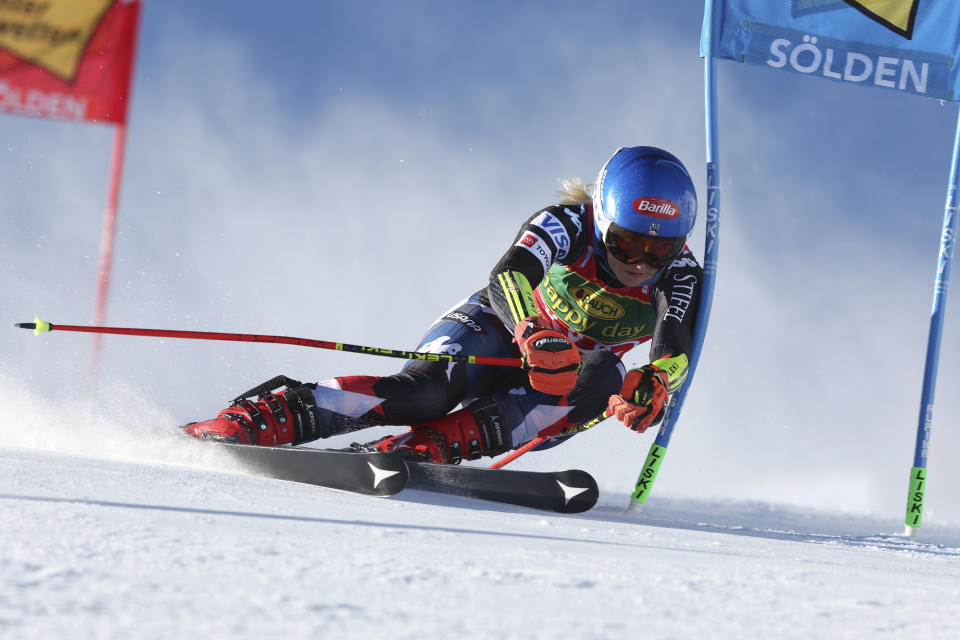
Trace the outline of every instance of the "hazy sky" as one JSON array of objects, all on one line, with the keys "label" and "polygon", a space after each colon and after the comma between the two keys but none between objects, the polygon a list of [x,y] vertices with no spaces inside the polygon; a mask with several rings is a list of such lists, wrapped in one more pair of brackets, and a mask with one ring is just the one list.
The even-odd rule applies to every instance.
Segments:
[{"label": "hazy sky", "polygon": [[[283,2],[280,11],[261,2],[147,0],[142,17],[108,323],[113,325],[270,333],[412,349],[433,317],[480,287],[525,217],[554,200],[558,178],[580,176],[589,181],[618,145],[652,144],[672,150],[687,164],[704,194],[703,63],[697,54],[703,5],[692,0],[629,2]],[[720,66],[721,249],[718,286],[701,365],[653,493],[774,500],[826,507],[902,513],[912,458],[933,282],[957,107],[952,104],[724,62]],[[4,327],[39,316],[54,323],[85,324],[92,318],[98,246],[112,132],[109,127],[0,116],[2,156],[0,320]],[[309,381],[344,374],[393,372],[396,361],[290,347],[118,338],[105,339],[101,386],[137,400],[121,418],[125,429],[143,412],[160,411],[173,424],[212,416],[232,396],[280,372]],[[37,402],[61,406],[68,424],[72,397],[85,393],[91,341],[75,333],[33,337],[11,328],[0,331],[3,402],[24,422]],[[955,299],[948,304],[931,452],[927,515],[960,521],[956,459],[960,458],[959,348]],[[607,488],[629,491],[652,439],[610,423],[526,464],[588,467]],[[72,424],[78,438],[111,438],[111,429]],[[702,218],[690,244],[702,256]]]}]

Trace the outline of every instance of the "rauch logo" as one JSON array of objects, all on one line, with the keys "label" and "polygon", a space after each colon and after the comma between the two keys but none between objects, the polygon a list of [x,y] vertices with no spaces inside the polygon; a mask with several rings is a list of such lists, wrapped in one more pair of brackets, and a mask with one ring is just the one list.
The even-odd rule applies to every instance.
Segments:
[{"label": "rauch logo", "polygon": [[603,295],[604,291],[588,285],[572,288],[571,293],[575,303],[590,316],[604,320],[617,320],[627,315],[624,307],[610,297]]}]

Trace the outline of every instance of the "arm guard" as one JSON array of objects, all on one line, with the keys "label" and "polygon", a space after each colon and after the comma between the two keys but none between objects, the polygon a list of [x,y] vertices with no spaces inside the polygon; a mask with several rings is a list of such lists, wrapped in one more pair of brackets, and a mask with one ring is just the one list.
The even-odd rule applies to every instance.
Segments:
[{"label": "arm guard", "polygon": [[689,368],[689,361],[686,353],[681,353],[678,357],[668,356],[655,360],[651,364],[666,372],[668,379],[668,390],[671,394],[678,390],[686,379]]},{"label": "arm guard", "polygon": [[[538,316],[539,312],[533,296],[533,289],[524,273],[517,271],[506,271],[499,273],[495,273],[488,286],[488,295],[492,306],[503,321],[509,318],[510,322],[505,325],[512,330],[525,318]],[[502,312],[506,310],[506,315]]]}]

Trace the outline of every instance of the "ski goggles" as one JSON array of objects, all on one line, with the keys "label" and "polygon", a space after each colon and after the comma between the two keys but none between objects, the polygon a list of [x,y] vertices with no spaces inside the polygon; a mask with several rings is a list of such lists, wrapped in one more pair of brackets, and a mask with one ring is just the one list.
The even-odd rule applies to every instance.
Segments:
[{"label": "ski goggles", "polygon": [[664,238],[638,233],[611,223],[604,236],[604,244],[608,252],[619,261],[628,264],[645,263],[658,268],[663,268],[667,266],[680,255],[685,245],[686,236]]}]

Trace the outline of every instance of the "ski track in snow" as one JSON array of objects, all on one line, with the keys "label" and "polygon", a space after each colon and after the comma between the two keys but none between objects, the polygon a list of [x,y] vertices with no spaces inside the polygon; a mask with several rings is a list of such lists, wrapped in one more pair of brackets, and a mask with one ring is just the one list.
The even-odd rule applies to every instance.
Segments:
[{"label": "ski track in snow", "polygon": [[601,505],[584,515],[559,515],[410,490],[389,498],[372,498],[241,474],[217,453],[169,442],[142,450],[135,461],[124,459],[126,449],[103,456],[21,447],[0,447],[0,511],[4,525],[0,537],[0,636],[4,638],[427,638],[605,638],[643,635],[652,638],[833,637],[960,638],[960,529],[925,525],[918,542],[889,534],[902,528],[896,519],[824,513],[767,504],[653,498],[641,515],[624,511],[628,496],[602,492]]}]

